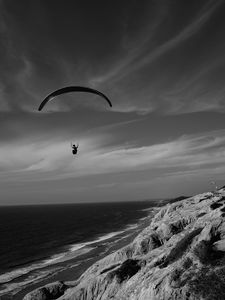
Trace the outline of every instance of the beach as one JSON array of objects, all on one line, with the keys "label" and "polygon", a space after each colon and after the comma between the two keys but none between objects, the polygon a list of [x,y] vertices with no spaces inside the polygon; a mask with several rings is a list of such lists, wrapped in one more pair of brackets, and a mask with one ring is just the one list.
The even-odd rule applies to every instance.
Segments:
[{"label": "beach", "polygon": [[37,263],[32,265],[32,271],[28,268],[20,269],[21,274],[17,274],[16,272],[8,273],[8,278],[0,275],[0,279],[3,283],[0,292],[0,299],[4,300],[13,299],[17,300],[22,299],[24,295],[37,288],[55,281],[73,281],[79,278],[80,275],[89,267],[94,263],[102,258],[128,244],[137,236],[139,232],[149,225],[154,214],[155,209],[151,207],[142,209],[142,216],[137,222],[128,224],[123,228],[97,237],[92,240],[85,242],[71,245],[69,251],[53,255],[44,261],[45,265]]}]

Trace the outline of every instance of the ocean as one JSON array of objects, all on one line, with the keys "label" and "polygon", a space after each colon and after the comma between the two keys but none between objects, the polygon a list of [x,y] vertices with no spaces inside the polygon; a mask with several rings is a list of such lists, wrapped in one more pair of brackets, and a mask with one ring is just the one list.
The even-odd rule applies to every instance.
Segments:
[{"label": "ocean", "polygon": [[90,252],[98,247],[102,251],[106,251],[117,240],[123,239],[138,229],[141,222],[149,215],[149,211],[155,206],[155,203],[150,201],[138,201],[136,202],[71,204],[60,205],[18,206],[0,207],[0,299],[4,299],[4,295],[11,295],[11,297],[19,291],[31,284],[36,283],[52,275],[69,267],[74,267],[82,263],[82,255]]}]

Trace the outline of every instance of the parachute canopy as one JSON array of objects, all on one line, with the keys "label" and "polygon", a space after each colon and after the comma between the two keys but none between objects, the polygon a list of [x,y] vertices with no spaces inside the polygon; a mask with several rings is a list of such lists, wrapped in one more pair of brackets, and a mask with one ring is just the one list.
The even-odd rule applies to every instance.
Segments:
[{"label": "parachute canopy", "polygon": [[38,109],[40,112],[46,104],[51,100],[57,96],[58,96],[65,93],[78,92],[85,92],[95,94],[100,96],[105,99],[108,103],[111,108],[112,106],[112,104],[110,100],[102,93],[97,90],[88,87],[76,86],[69,86],[57,90],[48,95],[41,103]]}]

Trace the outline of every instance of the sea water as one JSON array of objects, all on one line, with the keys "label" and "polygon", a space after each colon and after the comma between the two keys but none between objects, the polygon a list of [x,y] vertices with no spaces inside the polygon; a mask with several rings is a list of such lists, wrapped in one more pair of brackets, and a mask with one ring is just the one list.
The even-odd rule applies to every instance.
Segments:
[{"label": "sea water", "polygon": [[[58,205],[22,206],[0,207],[0,296],[8,292],[21,289],[28,284],[34,281],[47,276],[52,272],[51,269],[44,269],[44,267],[68,260],[92,250],[98,243],[108,242],[114,237],[119,237],[136,227],[139,221],[146,217],[149,213],[149,209],[155,205],[150,201],[138,201],[136,202],[104,203],[72,204]],[[56,266],[53,271],[58,271]]]}]

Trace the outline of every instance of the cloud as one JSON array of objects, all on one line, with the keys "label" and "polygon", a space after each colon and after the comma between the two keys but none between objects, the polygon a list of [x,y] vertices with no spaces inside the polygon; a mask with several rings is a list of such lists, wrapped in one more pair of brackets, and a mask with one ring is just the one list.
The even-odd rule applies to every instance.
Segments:
[{"label": "cloud", "polygon": [[[221,72],[221,63],[224,64],[220,52],[217,56],[207,51],[207,46],[210,50],[210,40],[214,36],[208,36],[203,41],[195,36],[201,33],[206,25],[209,26],[210,19],[223,3],[223,1],[208,1],[197,12],[190,14],[189,21],[176,32],[171,30],[170,35],[167,39],[162,39],[162,25],[168,17],[174,15],[174,26],[177,21],[175,12],[169,10],[169,7],[163,8],[166,13],[160,14],[152,27],[155,30],[148,32],[149,28],[145,30],[145,38],[140,42],[136,41],[136,45],[123,58],[118,60],[108,73],[107,71],[101,76],[97,76],[91,79],[90,83],[97,86],[101,86],[105,85],[111,88],[112,97],[121,101],[116,101],[113,109],[116,111],[128,112],[135,111],[142,114],[146,114],[156,110],[167,114],[179,114],[206,111],[215,111],[219,112],[224,111],[224,89],[222,81],[223,75]],[[202,47],[205,42],[207,57],[203,62],[198,49]],[[212,81],[210,75],[211,69],[214,69],[214,78],[219,78],[220,86]],[[196,46],[193,52],[188,53],[188,48],[192,44]],[[211,42],[215,45],[213,51],[218,50],[215,42]],[[189,46],[185,49],[184,42]],[[162,42],[156,42],[157,37]],[[181,90],[180,94],[176,89]]]},{"label": "cloud", "polygon": [[116,65],[114,69],[110,70],[110,72],[105,74],[101,77],[96,77],[91,80],[92,83],[100,83],[113,80],[117,81],[131,73],[143,67],[145,67],[162,55],[198,32],[201,28],[208,20],[214,12],[222,2],[222,1],[213,2],[209,1],[195,19],[173,37],[158,46],[153,48],[149,48],[149,43],[153,37],[153,33],[156,33],[159,26],[162,22],[162,16],[160,13],[160,19],[152,26],[150,34],[146,34],[147,38],[146,38],[140,43],[137,42],[137,46],[131,49],[131,54],[126,57],[120,62]]},{"label": "cloud", "polygon": [[[190,79],[202,71],[202,66],[198,61],[203,56],[196,49],[192,59],[197,62],[192,73],[188,68],[192,55],[184,45],[194,44],[197,49],[206,42],[206,50],[211,43],[215,49],[223,46],[217,41],[211,41],[215,35],[207,36],[207,42],[195,37],[206,27],[223,2],[223,1],[201,1],[193,7],[179,1],[173,6],[170,1],[145,1],[141,5],[134,1],[123,4],[102,5],[101,9],[102,13],[101,22],[97,22],[92,12],[87,12],[86,4],[80,6],[73,12],[73,2],[63,7],[59,4],[55,4],[55,16],[46,2],[40,1],[29,6],[23,1],[18,5],[11,2],[1,1],[1,13],[0,30],[1,40],[0,47],[1,55],[0,98],[1,102],[0,111],[19,111],[24,110],[32,113],[43,97],[56,88],[70,84],[88,85],[98,88],[107,94],[113,101],[113,111],[117,112],[147,114],[157,110],[163,113],[177,114],[199,111],[215,111],[224,110],[223,99],[223,88],[213,97],[216,87],[208,85],[205,91],[205,97],[200,95],[201,89],[197,89],[198,84],[204,86],[205,73],[192,84]],[[71,110],[75,106],[66,101],[58,105],[54,105],[54,110]],[[186,80],[191,83],[186,89],[183,77],[183,69],[187,75]],[[90,101],[87,105],[97,109],[101,108]],[[106,18],[105,12],[112,11],[112,16]],[[177,89],[182,89],[183,85],[183,92],[180,98]],[[183,22],[179,16],[182,12],[184,15]],[[217,55],[211,55],[208,61],[212,60]],[[28,13],[24,13],[24,7],[27,7]],[[215,72],[217,78],[223,77]],[[216,33],[218,28],[213,28]],[[90,17],[85,19],[84,15]]]},{"label": "cloud", "polygon": [[110,70],[103,75],[94,77],[89,80],[90,84],[96,86],[96,87],[103,83],[106,83],[106,81],[116,81],[120,80],[124,76],[130,73],[130,68],[137,59],[139,59],[149,46],[149,43],[154,36],[162,22],[167,13],[167,6],[164,2],[163,6],[162,3],[156,3],[156,8],[154,12],[154,17],[149,13],[155,8],[151,7],[146,8],[146,10],[149,10],[148,19],[148,23],[144,31],[138,31],[139,35],[131,38],[130,35],[128,21],[124,24],[126,25],[123,27],[127,29],[122,32],[122,47],[126,49],[125,53],[122,57],[118,57],[117,61],[112,65],[110,66]]},{"label": "cloud", "polygon": [[214,62],[207,63],[204,67],[197,71],[191,76],[185,76],[182,78],[177,80],[176,84],[167,92],[166,91],[162,97],[165,105],[165,109],[164,109],[167,114],[178,114],[200,112],[214,111],[223,113],[225,111],[224,100],[224,96],[225,90],[222,78],[224,77],[225,73],[225,60],[220,57],[213,61]]},{"label": "cloud", "polygon": [[181,172],[193,171],[201,169],[203,173],[206,168],[213,170],[224,165],[225,157],[225,145],[224,130],[219,130],[199,135],[189,135],[183,136],[171,142],[140,147],[128,145],[126,147],[122,146],[107,146],[104,142],[106,137],[100,136],[96,141],[96,138],[87,138],[81,141],[82,148],[76,157],[72,157],[65,142],[53,140],[48,142],[44,142],[37,144],[31,144],[24,146],[18,144],[15,148],[7,146],[1,148],[0,153],[1,160],[0,165],[5,174],[8,172],[20,172],[20,177],[16,180],[35,180],[39,181],[46,180],[54,180],[104,174],[111,174],[129,172],[137,172],[147,170],[152,174],[156,171],[162,174],[169,174],[173,170]]}]

